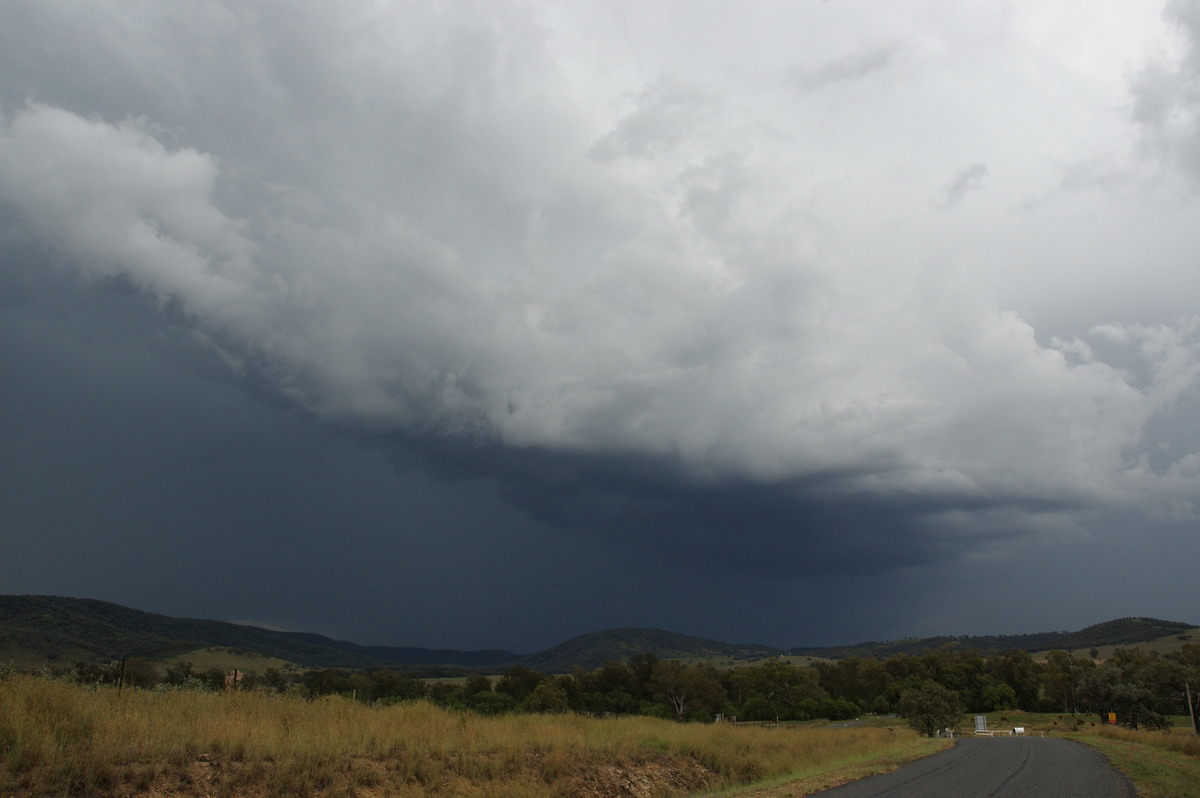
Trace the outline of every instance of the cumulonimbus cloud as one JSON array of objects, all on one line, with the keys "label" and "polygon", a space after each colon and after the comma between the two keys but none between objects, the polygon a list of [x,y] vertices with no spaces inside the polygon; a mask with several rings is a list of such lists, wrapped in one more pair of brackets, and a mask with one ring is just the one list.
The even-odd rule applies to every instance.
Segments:
[{"label": "cumulonimbus cloud", "polygon": [[[1165,409],[1196,400],[1197,325],[1117,324],[1066,340],[1045,342],[1022,316],[997,306],[982,280],[940,277],[911,262],[846,258],[826,250],[818,225],[805,222],[806,190],[771,173],[787,142],[737,115],[737,103],[696,87],[660,82],[604,131],[587,128],[524,16],[445,21],[430,12],[416,21],[465,51],[457,62],[418,36],[339,60],[331,43],[311,56],[322,69],[315,87],[262,27],[236,41],[265,64],[257,82],[223,88],[217,108],[259,107],[238,143],[225,148],[200,111],[162,108],[163,119],[83,113],[50,101],[9,104],[0,133],[0,197],[88,274],[126,276],[150,294],[179,303],[196,326],[274,379],[279,390],[315,413],[344,423],[550,451],[639,455],[664,462],[695,483],[736,479],[768,483],[832,474],[820,490],[1031,502],[1052,497],[1069,505],[1168,496],[1176,513],[1191,513],[1195,453],[1188,451],[1155,468],[1144,458],[1146,425]],[[954,201],[982,174],[977,163],[946,191]],[[196,144],[172,144],[183,118],[196,121]],[[164,54],[163,70],[186,73],[189,54]]]}]

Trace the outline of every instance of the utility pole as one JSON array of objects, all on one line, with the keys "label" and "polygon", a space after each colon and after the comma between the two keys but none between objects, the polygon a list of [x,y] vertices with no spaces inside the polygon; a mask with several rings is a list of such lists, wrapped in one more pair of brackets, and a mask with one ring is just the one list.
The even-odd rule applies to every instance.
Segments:
[{"label": "utility pole", "polygon": [[1193,734],[1200,734],[1200,723],[1198,723],[1195,708],[1192,699],[1192,695],[1190,689],[1190,683],[1185,682],[1185,686],[1186,698],[1193,727]]}]

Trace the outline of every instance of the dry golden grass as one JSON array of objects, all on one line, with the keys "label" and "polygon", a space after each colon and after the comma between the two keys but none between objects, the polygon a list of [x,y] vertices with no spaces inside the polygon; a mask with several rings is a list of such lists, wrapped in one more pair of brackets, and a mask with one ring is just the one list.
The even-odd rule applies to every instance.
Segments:
[{"label": "dry golden grass", "polygon": [[1132,730],[1115,726],[1107,726],[1100,729],[1100,737],[1151,746],[1165,750],[1200,758],[1200,737],[1193,733],[1189,725],[1187,729],[1176,728],[1166,731]]},{"label": "dry golden grass", "polygon": [[298,666],[281,659],[227,648],[208,647],[195,650],[154,663],[161,672],[189,661],[197,673],[213,667],[227,672],[236,668],[244,672],[251,671],[261,674],[268,668],[274,668],[283,671],[292,671],[303,670]]},{"label": "dry golden grass", "polygon": [[647,718],[594,719],[575,716],[514,715],[490,718],[450,712],[421,701],[374,709],[339,697],[316,701],[251,693],[94,689],[54,680],[15,675],[0,680],[0,794],[16,796],[83,795],[368,795],[372,796],[489,795],[535,798],[564,795],[682,795],[796,773],[838,768],[848,762],[910,748],[914,736],[906,730],[865,729],[819,730],[737,728],[727,725],[684,725]]}]

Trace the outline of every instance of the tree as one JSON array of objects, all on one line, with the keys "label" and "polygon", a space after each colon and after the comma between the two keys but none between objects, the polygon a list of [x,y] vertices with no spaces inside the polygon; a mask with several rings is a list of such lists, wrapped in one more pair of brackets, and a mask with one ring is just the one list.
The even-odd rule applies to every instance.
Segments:
[{"label": "tree", "polygon": [[540,673],[521,666],[514,665],[508,669],[495,685],[496,691],[510,696],[518,704],[530,696],[545,677]]},{"label": "tree", "polygon": [[1149,721],[1153,725],[1156,719],[1153,709],[1153,695],[1147,687],[1124,673],[1115,660],[1111,660],[1087,673],[1081,677],[1078,688],[1078,697],[1087,710],[1095,713],[1103,724],[1107,721],[1108,712],[1115,713],[1121,723],[1136,729],[1140,723]]},{"label": "tree", "polygon": [[747,720],[768,720],[772,719],[795,720],[807,720],[809,715],[802,709],[806,701],[819,702],[829,700],[829,695],[818,683],[818,672],[811,668],[801,668],[773,657],[761,665],[735,668],[727,674],[725,680],[727,691],[735,709],[739,707],[738,717]]},{"label": "tree", "polygon": [[720,707],[725,698],[718,676],[711,666],[699,666],[689,667],[676,661],[664,660],[655,663],[649,684],[655,695],[665,699],[678,721],[683,721],[692,713],[710,715]]},{"label": "tree", "polygon": [[278,668],[267,668],[264,675],[263,679],[263,683],[276,692],[281,693],[286,692],[288,685],[288,679]]},{"label": "tree", "polygon": [[1041,678],[1045,699],[1044,710],[1059,709],[1063,712],[1069,712],[1073,714],[1077,712],[1077,688],[1079,681],[1085,673],[1095,669],[1096,665],[1092,659],[1079,656],[1072,656],[1069,652],[1057,650],[1049,653],[1043,666]]},{"label": "tree", "polygon": [[469,698],[477,694],[482,693],[490,692],[494,689],[492,683],[484,674],[475,673],[468,677],[463,687],[464,694]]},{"label": "tree", "polygon": [[924,736],[935,737],[944,729],[956,727],[964,711],[959,694],[931,680],[926,680],[917,688],[906,690],[900,697],[897,709],[899,714],[906,719],[910,726]]},{"label": "tree", "polygon": [[119,683],[125,686],[145,688],[152,688],[158,683],[160,679],[157,669],[143,658],[130,658],[124,662],[120,672],[120,679]]},{"label": "tree", "polygon": [[998,710],[1010,710],[1018,708],[1018,702],[1015,690],[1008,684],[992,684],[986,685],[983,689],[981,699],[983,711],[988,712]]},{"label": "tree", "polygon": [[529,712],[555,714],[570,712],[570,707],[567,692],[559,681],[547,678],[539,682],[525,701],[523,707]]},{"label": "tree", "polygon": [[498,715],[513,711],[516,707],[516,702],[506,694],[489,691],[482,691],[472,694],[468,699],[468,707],[475,712],[486,715]]},{"label": "tree", "polygon": [[195,674],[193,664],[189,661],[183,661],[174,666],[168,667],[165,676],[163,680],[165,684],[178,687],[189,686],[199,682],[198,676]]}]

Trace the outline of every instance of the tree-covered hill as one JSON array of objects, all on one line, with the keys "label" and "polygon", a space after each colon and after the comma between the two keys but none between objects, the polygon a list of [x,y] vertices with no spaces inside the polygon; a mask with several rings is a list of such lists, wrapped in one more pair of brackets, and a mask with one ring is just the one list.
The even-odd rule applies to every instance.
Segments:
[{"label": "tree-covered hill", "polygon": [[360,645],[305,632],[284,632],[213,620],[173,618],[92,599],[21,595],[0,596],[0,662],[39,663],[107,662],[126,657],[163,660],[203,648],[220,647],[277,658],[307,668],[475,669],[497,673],[515,664],[546,673],[566,673],[576,666],[595,669],[607,662],[624,662],[639,654],[650,653],[661,659],[740,663],[788,654],[830,659],[891,657],[897,654],[918,655],[945,647],[982,652],[1071,650],[1078,651],[1145,642],[1195,629],[1190,624],[1146,618],[1125,618],[1097,624],[1075,632],[1049,632],[1021,635],[920,638],[831,648],[799,648],[788,651],[757,644],[731,644],[659,630],[636,628],[609,629],[579,636],[544,651],[526,656],[498,650],[466,651]]},{"label": "tree-covered hill", "polygon": [[49,662],[80,660],[102,662],[128,657],[139,657],[151,660],[162,659],[205,647],[223,647],[250,651],[312,668],[366,668],[440,665],[462,667],[503,667],[519,659],[519,655],[501,651],[465,652],[414,648],[368,647],[309,633],[282,632],[214,620],[182,619],[150,613],[99,600],[50,596],[0,596],[0,659],[42,659]]},{"label": "tree-covered hill", "polygon": [[586,668],[598,667],[609,661],[626,661],[636,654],[651,653],[661,659],[725,659],[742,660],[757,659],[787,653],[782,650],[754,644],[729,644],[656,629],[624,628],[599,631],[579,636],[539,653],[523,659],[519,665],[544,672],[564,672],[577,665]]},{"label": "tree-covered hill", "polygon": [[980,636],[941,636],[925,638],[912,638],[883,642],[870,642],[847,646],[823,648],[798,648],[790,650],[792,654],[838,659],[852,656],[876,658],[885,658],[899,654],[917,655],[949,645],[955,649],[979,651],[983,653],[1022,650],[1032,653],[1056,650],[1070,651],[1124,645],[1154,640],[1168,635],[1184,633],[1195,628],[1192,624],[1148,618],[1122,618],[1093,625],[1074,632],[1062,631],[1012,635]]}]

